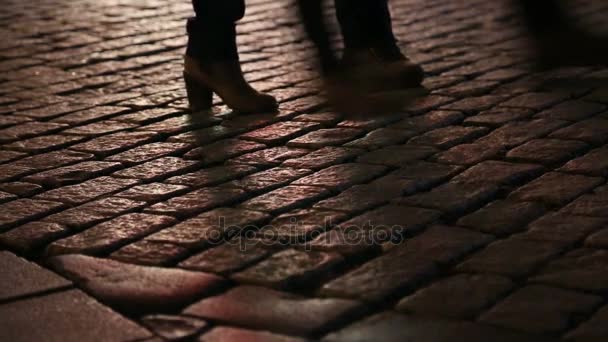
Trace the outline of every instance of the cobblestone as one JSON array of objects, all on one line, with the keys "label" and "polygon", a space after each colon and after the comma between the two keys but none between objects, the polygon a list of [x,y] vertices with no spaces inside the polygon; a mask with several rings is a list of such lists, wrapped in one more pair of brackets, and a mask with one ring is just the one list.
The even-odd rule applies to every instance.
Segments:
[{"label": "cobblestone", "polygon": [[[259,329],[269,329],[288,334],[304,335],[320,330],[325,326],[354,310],[361,305],[354,301],[339,299],[311,299],[297,296],[260,287],[240,286],[218,296],[205,299],[187,308],[184,313],[218,321]],[[297,306],[300,310],[292,310]]]},{"label": "cobblestone", "polygon": [[81,285],[107,302],[111,302],[126,310],[144,311],[156,309],[166,310],[171,307],[178,307],[222,285],[223,280],[216,276],[199,272],[193,272],[181,270],[140,266],[125,264],[116,261],[100,259],[78,255],[67,255],[53,258],[49,261],[55,269]]},{"label": "cobblestone", "polygon": [[[0,72],[0,248],[48,268],[61,262],[75,283],[0,300],[1,329],[13,340],[209,340],[246,339],[270,341],[396,340],[540,341],[558,338],[606,340],[606,312],[607,188],[608,96],[604,82],[608,74],[602,65],[539,71],[515,9],[502,2],[391,1],[396,38],[406,55],[426,70],[424,84],[430,92],[399,111],[356,118],[333,110],[324,96],[311,51],[290,2],[249,0],[246,16],[237,27],[243,73],[256,89],[275,95],[280,102],[278,112],[243,115],[232,112],[218,98],[212,111],[191,113],[181,75],[186,41],[185,18],[193,16],[191,2],[74,1],[50,0],[32,6],[9,0],[0,16]],[[603,33],[607,7],[599,1],[581,0],[571,4],[576,21]],[[21,276],[8,270],[6,280]],[[8,324],[17,326],[19,331],[2,329]]]},{"label": "cobblestone", "polygon": [[560,289],[533,285],[522,288],[507,298],[481,317],[480,321],[534,333],[556,333],[562,331],[568,327],[569,322],[574,316],[589,313],[602,302],[600,298],[596,296],[582,294]]}]

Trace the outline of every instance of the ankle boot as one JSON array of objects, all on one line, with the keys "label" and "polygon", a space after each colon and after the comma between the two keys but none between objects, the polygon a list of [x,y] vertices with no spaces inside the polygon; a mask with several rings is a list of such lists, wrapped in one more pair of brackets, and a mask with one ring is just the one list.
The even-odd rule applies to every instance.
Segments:
[{"label": "ankle boot", "polygon": [[275,98],[269,95],[258,92],[248,84],[244,77],[238,61],[228,61],[208,63],[203,63],[191,57],[186,55],[184,65],[184,79],[186,84],[187,94],[191,109],[196,110],[205,110],[212,107],[213,93],[217,94],[229,107],[236,111],[245,113],[273,111],[277,109],[277,103]]},{"label": "ankle boot", "polygon": [[415,88],[420,86],[424,77],[424,71],[420,66],[412,62],[399,51],[398,46],[393,48],[385,48],[345,49],[342,60],[342,67],[346,70],[350,70],[354,77],[362,79],[374,88],[369,91],[390,91],[411,88]]},{"label": "ankle boot", "polygon": [[276,110],[277,103],[274,97],[259,92],[252,88],[245,79],[240,65],[236,40],[236,30],[234,20],[239,18],[238,12],[235,17],[224,18],[220,20],[212,17],[200,18],[190,18],[187,23],[188,42],[184,65],[184,76],[190,107],[194,110],[206,110],[212,107],[213,93],[217,94],[226,105],[239,112],[263,112]]}]

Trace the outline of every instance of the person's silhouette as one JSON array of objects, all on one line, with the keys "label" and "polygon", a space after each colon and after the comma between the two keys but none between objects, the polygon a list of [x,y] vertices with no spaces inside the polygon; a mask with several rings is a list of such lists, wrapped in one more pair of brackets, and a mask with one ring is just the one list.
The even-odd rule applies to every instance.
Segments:
[{"label": "person's silhouette", "polygon": [[[271,96],[257,92],[245,80],[239,64],[235,25],[245,12],[245,0],[192,0],[196,16],[188,20],[188,44],[186,53],[184,75],[191,107],[195,109],[206,109],[210,107],[213,92],[219,95],[228,106],[240,112],[258,112],[276,109],[276,100]],[[303,18],[311,37],[319,49],[323,70],[327,71],[339,65],[350,70],[350,74],[355,81],[379,79],[375,82],[367,82],[382,90],[415,87],[422,83],[423,71],[419,66],[411,62],[401,53],[392,30],[391,21],[387,0],[335,0],[336,11],[344,41],[345,48],[343,56],[339,61],[331,55],[329,43],[322,21],[321,0],[303,0]]]},{"label": "person's silhouette", "polygon": [[538,54],[539,65],[543,67],[578,66],[597,64],[605,64],[608,60],[608,39],[577,26],[568,16],[565,10],[557,0],[516,0],[515,5],[521,8],[523,15],[523,20],[534,41]]}]

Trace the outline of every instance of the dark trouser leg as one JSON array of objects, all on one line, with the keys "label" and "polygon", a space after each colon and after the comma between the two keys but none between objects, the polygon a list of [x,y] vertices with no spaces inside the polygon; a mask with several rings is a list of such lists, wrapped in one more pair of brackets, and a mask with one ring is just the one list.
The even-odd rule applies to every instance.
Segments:
[{"label": "dark trouser leg", "polygon": [[390,12],[388,5],[388,0],[335,0],[336,9],[338,21],[340,25],[344,39],[345,47],[354,49],[363,48],[394,46],[396,41],[393,33]]},{"label": "dark trouser leg", "polygon": [[556,0],[518,0],[519,5],[523,11],[525,23],[533,34],[549,34],[563,27],[561,27],[567,23],[562,9],[559,5]]},{"label": "dark trouser leg", "polygon": [[197,17],[188,20],[187,26],[189,38],[186,54],[201,61],[215,61],[238,60],[238,52],[236,44],[236,32],[235,23],[244,16],[245,10],[245,4],[244,0],[193,0],[193,6]]}]

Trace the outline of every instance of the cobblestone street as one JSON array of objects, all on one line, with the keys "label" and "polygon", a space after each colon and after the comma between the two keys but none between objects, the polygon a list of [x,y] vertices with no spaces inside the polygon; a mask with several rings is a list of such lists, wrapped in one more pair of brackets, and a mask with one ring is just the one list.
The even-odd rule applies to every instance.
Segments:
[{"label": "cobblestone street", "polygon": [[[429,94],[398,113],[355,119],[333,112],[320,93],[320,77],[315,71],[312,45],[305,39],[291,1],[251,0],[237,31],[243,69],[254,87],[280,99],[279,113],[235,115],[218,101],[212,113],[190,113],[182,78],[186,18],[193,15],[189,0],[4,0],[0,22],[0,192],[0,340],[5,341],[336,341],[608,341],[608,68],[589,66],[539,72],[518,15],[508,2],[480,0],[392,0],[394,29],[409,57],[424,67]],[[594,28],[608,22],[608,1],[577,0],[576,14]]]}]

